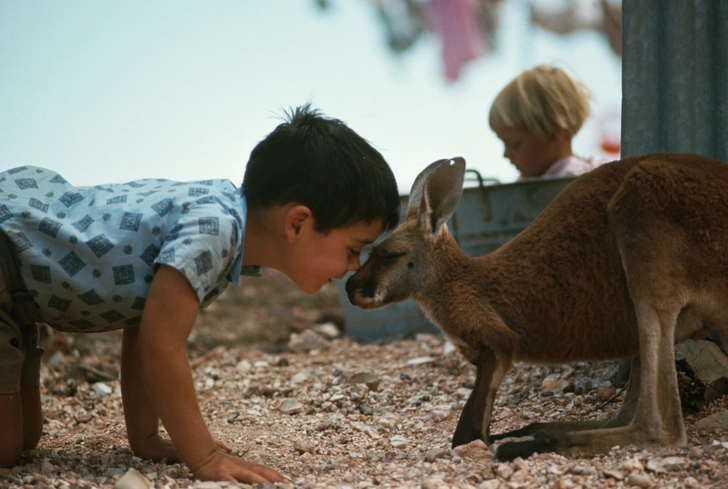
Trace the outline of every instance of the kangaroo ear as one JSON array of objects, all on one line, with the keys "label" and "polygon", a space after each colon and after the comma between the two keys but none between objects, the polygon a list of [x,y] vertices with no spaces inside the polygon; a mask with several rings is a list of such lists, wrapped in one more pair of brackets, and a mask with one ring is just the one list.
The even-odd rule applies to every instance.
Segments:
[{"label": "kangaroo ear", "polygon": [[422,229],[434,235],[439,233],[445,223],[455,211],[462,195],[465,169],[465,161],[461,156],[448,160],[444,160],[436,166],[426,178],[422,195],[418,217],[419,224]]},{"label": "kangaroo ear", "polygon": [[447,159],[441,159],[427,166],[416,178],[411,189],[408,201],[408,206],[406,215],[406,219],[415,218],[419,215],[422,197],[427,179],[434,170],[440,166],[449,162]]}]

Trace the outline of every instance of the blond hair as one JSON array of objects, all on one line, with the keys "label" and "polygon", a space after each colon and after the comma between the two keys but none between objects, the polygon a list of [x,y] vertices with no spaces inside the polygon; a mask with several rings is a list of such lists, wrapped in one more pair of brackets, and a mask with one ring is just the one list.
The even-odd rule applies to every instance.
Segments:
[{"label": "blond hair", "polygon": [[570,136],[574,136],[580,129],[591,112],[590,107],[591,92],[583,83],[570,77],[560,68],[548,65],[540,65],[522,73],[502,89],[491,106],[489,114],[489,124],[492,129],[519,129],[540,137],[551,137],[555,132],[557,127],[564,129]]}]

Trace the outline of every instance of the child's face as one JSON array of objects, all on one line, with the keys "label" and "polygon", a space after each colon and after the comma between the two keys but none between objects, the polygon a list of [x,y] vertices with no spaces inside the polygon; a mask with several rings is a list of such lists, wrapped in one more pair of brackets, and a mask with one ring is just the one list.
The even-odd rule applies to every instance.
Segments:
[{"label": "child's face", "polygon": [[520,129],[510,128],[493,129],[504,145],[504,156],[519,170],[522,178],[539,177],[554,163],[560,158],[557,145],[558,138],[554,137],[542,138]]},{"label": "child's face", "polygon": [[374,242],[383,231],[383,224],[379,219],[371,223],[360,222],[344,228],[336,228],[325,235],[315,230],[312,225],[302,227],[300,239],[294,249],[292,258],[293,262],[288,275],[301,290],[308,294],[313,294],[325,285],[331,283],[333,279],[341,280],[348,271],[357,270],[360,266],[360,255],[363,248]]}]

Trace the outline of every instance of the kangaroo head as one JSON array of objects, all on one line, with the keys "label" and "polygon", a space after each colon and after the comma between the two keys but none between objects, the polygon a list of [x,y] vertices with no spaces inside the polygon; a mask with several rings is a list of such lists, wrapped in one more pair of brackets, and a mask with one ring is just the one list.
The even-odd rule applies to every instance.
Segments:
[{"label": "kangaroo head", "polygon": [[417,176],[410,193],[405,222],[401,224],[388,236],[373,248],[367,261],[346,283],[346,292],[351,303],[363,309],[372,309],[413,298],[437,279],[439,262],[447,258],[437,252],[439,243],[443,237],[448,236],[446,221],[455,211],[461,197],[465,168],[464,158],[457,158],[438,160],[427,167]]}]

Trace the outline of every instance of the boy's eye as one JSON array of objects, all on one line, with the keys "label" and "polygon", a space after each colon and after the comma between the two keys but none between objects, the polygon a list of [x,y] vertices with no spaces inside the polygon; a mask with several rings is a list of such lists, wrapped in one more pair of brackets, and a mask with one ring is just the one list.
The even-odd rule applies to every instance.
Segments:
[{"label": "boy's eye", "polygon": [[350,248],[349,250],[352,255],[357,257],[361,255],[361,251],[359,250],[352,249]]}]

